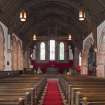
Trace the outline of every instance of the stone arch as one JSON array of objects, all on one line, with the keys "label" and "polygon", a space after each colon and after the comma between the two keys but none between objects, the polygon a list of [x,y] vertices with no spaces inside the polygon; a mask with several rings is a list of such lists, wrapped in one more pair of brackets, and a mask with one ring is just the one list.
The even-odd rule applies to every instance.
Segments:
[{"label": "stone arch", "polygon": [[105,27],[104,27],[101,32],[100,39],[99,37],[99,42],[97,54],[97,76],[100,77],[105,77]]},{"label": "stone arch", "polygon": [[12,68],[13,70],[17,70],[18,68],[18,60],[17,53],[18,55],[17,43],[17,39],[15,35],[12,35]]},{"label": "stone arch", "polygon": [[98,52],[99,52],[103,51],[101,52],[105,51],[105,27],[104,27],[101,33],[101,35],[99,39],[99,45]]},{"label": "stone arch", "polygon": [[82,63],[81,74],[86,75],[88,74],[88,55],[90,47],[92,46],[94,42],[93,37],[91,34],[90,36],[87,36],[89,37],[85,40],[82,53]]},{"label": "stone arch", "polygon": [[23,55],[22,44],[20,40],[19,39],[17,43],[17,47],[18,51],[17,49],[18,53],[17,51],[18,64],[18,70],[23,70]]},{"label": "stone arch", "polygon": [[4,52],[4,43],[5,41],[4,36],[4,32],[2,26],[0,24],[0,71],[4,70],[4,59],[5,61]]}]

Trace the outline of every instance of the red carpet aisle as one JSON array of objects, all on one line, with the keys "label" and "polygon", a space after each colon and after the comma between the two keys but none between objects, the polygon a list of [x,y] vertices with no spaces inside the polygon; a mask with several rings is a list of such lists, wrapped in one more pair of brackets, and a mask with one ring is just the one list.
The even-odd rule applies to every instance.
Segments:
[{"label": "red carpet aisle", "polygon": [[64,105],[62,100],[60,92],[59,93],[58,81],[56,80],[50,79],[52,80],[48,80],[47,86],[47,90],[43,101],[43,105]]}]

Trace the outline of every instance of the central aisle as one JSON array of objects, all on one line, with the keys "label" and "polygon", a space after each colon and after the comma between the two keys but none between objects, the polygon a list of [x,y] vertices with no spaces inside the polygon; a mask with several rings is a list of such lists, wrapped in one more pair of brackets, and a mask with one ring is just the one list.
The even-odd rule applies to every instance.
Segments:
[{"label": "central aisle", "polygon": [[59,88],[58,84],[59,86],[58,80],[54,79],[49,79],[47,82],[47,90],[44,98],[43,105],[65,105],[63,103],[59,89]]}]

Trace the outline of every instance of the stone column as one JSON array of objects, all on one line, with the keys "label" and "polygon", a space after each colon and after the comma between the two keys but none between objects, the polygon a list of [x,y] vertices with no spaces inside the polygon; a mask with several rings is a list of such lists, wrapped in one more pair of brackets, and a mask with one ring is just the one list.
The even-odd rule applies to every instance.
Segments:
[{"label": "stone column", "polygon": [[56,58],[54,59],[59,60],[59,41],[56,41],[55,54]]},{"label": "stone column", "polygon": [[88,67],[87,63],[88,65],[87,60],[87,52],[84,50],[82,53],[82,60],[81,71],[81,75],[88,75]]},{"label": "stone column", "polygon": [[105,78],[105,53],[103,52],[97,52],[97,65],[96,72],[96,76],[99,77]]}]

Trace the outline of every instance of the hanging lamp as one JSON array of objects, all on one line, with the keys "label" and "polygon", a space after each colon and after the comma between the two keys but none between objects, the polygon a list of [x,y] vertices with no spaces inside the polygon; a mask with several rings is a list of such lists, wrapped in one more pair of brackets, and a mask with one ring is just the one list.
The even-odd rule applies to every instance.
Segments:
[{"label": "hanging lamp", "polygon": [[25,22],[27,18],[27,14],[25,10],[22,10],[20,13],[20,20],[21,22]]},{"label": "hanging lamp", "polygon": [[79,21],[84,21],[86,17],[86,14],[84,8],[80,8],[79,13]]}]

